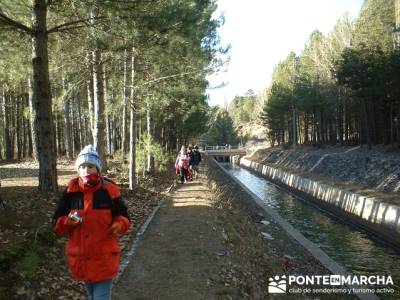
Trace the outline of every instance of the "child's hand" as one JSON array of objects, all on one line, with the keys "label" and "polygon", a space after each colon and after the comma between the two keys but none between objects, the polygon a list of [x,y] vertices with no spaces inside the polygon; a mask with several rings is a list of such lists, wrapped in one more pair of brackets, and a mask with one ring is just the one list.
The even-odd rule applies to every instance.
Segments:
[{"label": "child's hand", "polygon": [[109,230],[110,234],[114,235],[115,236],[119,236],[121,233],[123,229],[123,224],[119,221],[115,221],[111,226]]}]

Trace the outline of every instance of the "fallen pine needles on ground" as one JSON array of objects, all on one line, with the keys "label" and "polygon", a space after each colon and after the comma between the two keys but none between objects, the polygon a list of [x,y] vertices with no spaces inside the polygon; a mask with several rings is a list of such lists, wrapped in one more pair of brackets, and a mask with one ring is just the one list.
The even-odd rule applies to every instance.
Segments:
[{"label": "fallen pine needles on ground", "polygon": [[[8,187],[5,183],[1,188],[1,194],[6,206],[0,209],[0,289],[1,299],[86,299],[86,293],[82,284],[72,279],[69,274],[64,252],[66,238],[56,238],[52,226],[52,216],[61,193],[39,193],[34,182],[37,170],[32,162],[13,164],[13,173],[7,173],[11,168],[6,169],[4,165],[0,169],[0,174],[6,173]],[[171,173],[157,173],[140,179],[141,184],[135,192],[129,191],[126,184],[127,179],[115,174],[124,174],[117,169],[125,167],[120,164],[111,164],[110,177],[121,185],[122,196],[127,205],[132,221],[132,226],[128,233],[120,238],[122,252],[127,251],[138,230],[162,197],[161,193],[171,184]],[[69,163],[59,164],[61,171],[68,174],[67,179],[73,172]],[[60,191],[64,189],[67,182],[59,179]],[[25,175],[17,173],[19,167],[22,172],[31,172]]]}]

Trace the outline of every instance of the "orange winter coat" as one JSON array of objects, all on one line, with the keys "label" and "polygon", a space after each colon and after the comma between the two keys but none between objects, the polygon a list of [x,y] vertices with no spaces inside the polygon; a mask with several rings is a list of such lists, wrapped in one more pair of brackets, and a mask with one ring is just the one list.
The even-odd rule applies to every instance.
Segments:
[{"label": "orange winter coat", "polygon": [[[100,183],[94,187],[88,187],[83,185],[78,178],[72,179],[64,192],[54,215],[55,229],[56,233],[60,236],[69,235],[69,240],[66,247],[66,252],[69,266],[74,278],[89,282],[94,282],[113,279],[118,273],[119,269],[120,249],[118,239],[108,231],[114,222],[119,222],[122,224],[119,234],[125,233],[130,226],[130,222],[126,207],[122,201],[119,189],[115,183],[108,179],[103,177]],[[83,218],[83,223],[72,229],[67,224],[68,214],[72,211],[78,211],[79,215]]]}]

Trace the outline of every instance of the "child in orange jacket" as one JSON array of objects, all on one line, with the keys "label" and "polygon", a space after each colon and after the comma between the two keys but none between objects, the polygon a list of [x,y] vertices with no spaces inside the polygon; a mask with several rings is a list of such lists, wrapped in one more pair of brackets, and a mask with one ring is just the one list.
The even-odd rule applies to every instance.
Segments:
[{"label": "child in orange jacket", "polygon": [[101,176],[101,162],[98,154],[92,145],[88,145],[79,154],[75,165],[78,175],[71,180],[63,194],[53,217],[57,236],[70,236],[66,249],[67,260],[72,274],[75,279],[84,281],[88,296],[90,300],[103,299],[111,299],[112,279],[117,275],[119,270],[120,251],[118,236],[126,232],[131,225],[126,206],[122,200],[119,188],[113,181]]}]

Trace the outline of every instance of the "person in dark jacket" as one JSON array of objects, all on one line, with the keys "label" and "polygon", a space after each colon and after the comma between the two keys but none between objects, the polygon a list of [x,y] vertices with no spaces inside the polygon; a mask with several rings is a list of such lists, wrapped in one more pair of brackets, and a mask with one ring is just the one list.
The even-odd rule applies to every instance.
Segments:
[{"label": "person in dark jacket", "polygon": [[200,153],[197,145],[195,145],[192,153],[192,162],[191,167],[193,171],[193,176],[196,180],[199,169],[199,165],[201,161],[201,153]]},{"label": "person in dark jacket", "polygon": [[190,159],[189,161],[189,165],[188,180],[193,180],[193,160],[194,158],[193,149],[192,145],[189,145],[187,149],[187,153],[188,153]]},{"label": "person in dark jacket", "polygon": [[98,154],[92,145],[88,145],[79,153],[75,166],[79,176],[72,178],[62,196],[53,217],[55,230],[58,236],[68,236],[69,238],[66,248],[66,254],[70,270],[74,278],[84,282],[90,300],[111,300],[112,279],[119,273],[120,249],[118,237],[130,228],[130,219],[128,215],[127,208],[122,200],[119,188],[114,182],[107,178],[101,176],[101,162]]}]

